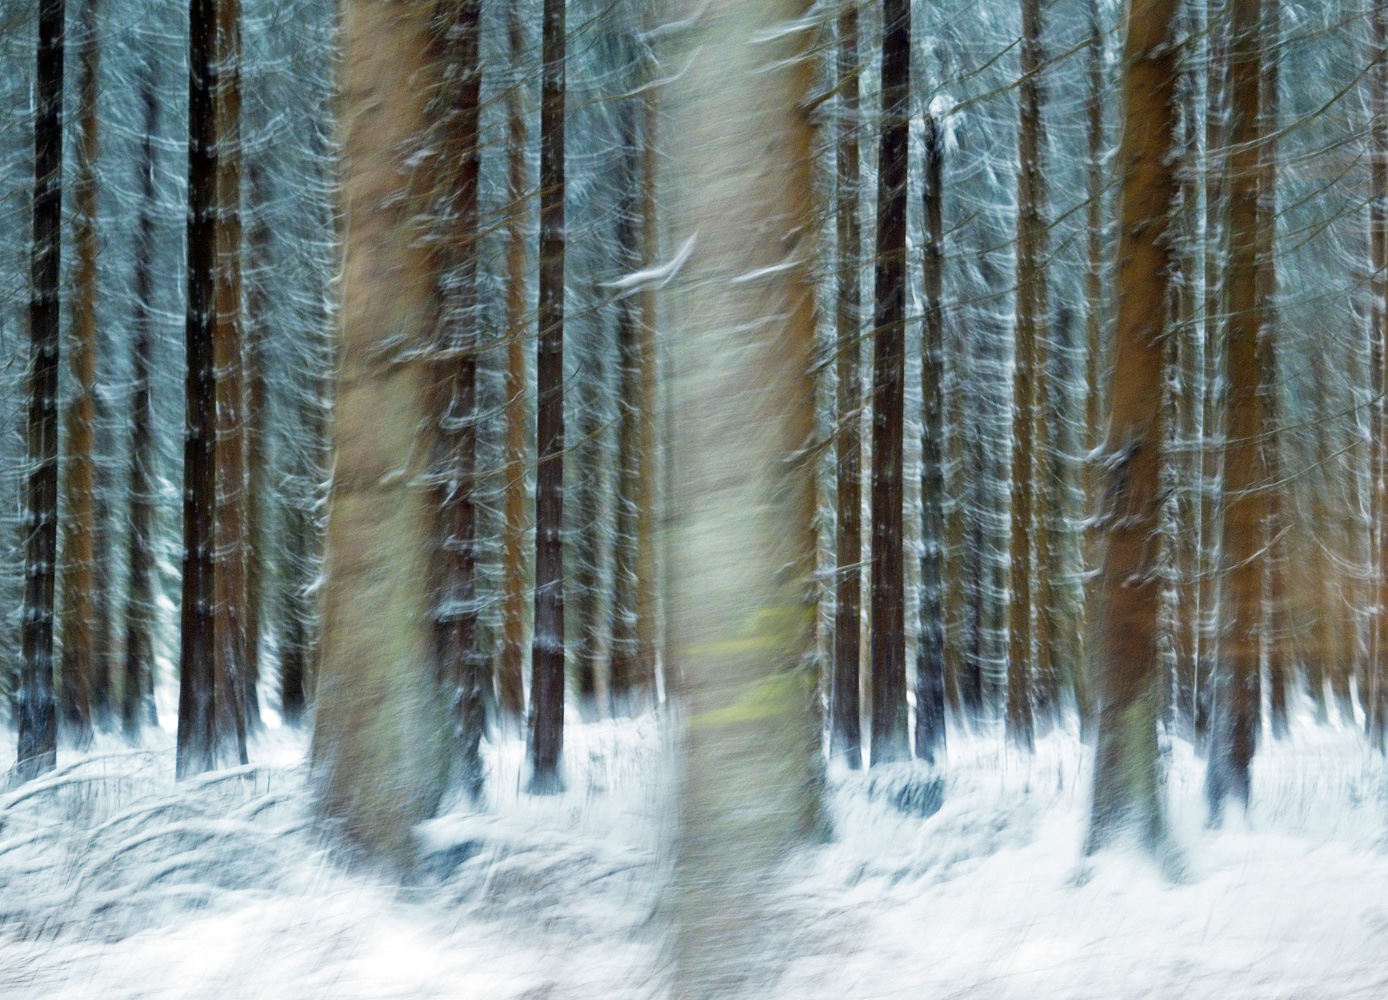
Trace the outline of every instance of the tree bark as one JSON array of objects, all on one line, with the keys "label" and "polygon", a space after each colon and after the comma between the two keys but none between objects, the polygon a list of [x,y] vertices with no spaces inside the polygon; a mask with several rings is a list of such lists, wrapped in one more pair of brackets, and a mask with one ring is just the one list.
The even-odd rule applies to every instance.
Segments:
[{"label": "tree bark", "polygon": [[1145,844],[1154,849],[1164,837],[1156,726],[1159,706],[1158,629],[1161,580],[1156,558],[1161,514],[1160,477],[1166,316],[1170,292],[1172,251],[1165,240],[1178,185],[1170,155],[1176,138],[1175,90],[1177,53],[1173,44],[1178,0],[1151,0],[1130,10],[1123,65],[1124,133],[1118,160],[1124,168],[1118,256],[1116,350],[1107,433],[1101,459],[1108,475],[1104,521],[1107,543],[1101,585],[1104,605],[1099,664],[1099,723],[1093,807],[1087,850],[1091,852],[1106,844],[1119,828],[1130,821]]},{"label": "tree bark", "polygon": [[266,377],[266,344],[271,341],[269,296],[271,235],[267,214],[271,195],[267,178],[258,163],[249,167],[249,194],[253,221],[248,241],[250,279],[247,290],[244,354],[247,422],[245,433],[246,474],[245,481],[245,605],[244,668],[240,674],[248,728],[258,728],[261,721],[258,692],[267,534],[264,522],[266,481],[264,472],[269,458],[266,443],[268,395]]},{"label": "tree bark", "polygon": [[682,811],[671,898],[673,995],[681,1000],[766,995],[766,945],[777,937],[764,904],[776,863],[819,828],[820,724],[815,710],[813,473],[814,399],[810,370],[814,351],[812,128],[805,106],[816,70],[809,56],[818,35],[805,0],[689,2],[688,67],[672,86],[672,135],[684,183],[672,188],[683,205],[674,222],[676,239],[690,248],[673,312],[679,338],[671,343],[675,405],[673,555],[669,604],[673,669],[689,712],[680,800]]},{"label": "tree bark", "polygon": [[906,234],[910,20],[909,0],[884,0],[882,83],[876,247],[873,409],[872,423],[871,652],[872,706],[871,763],[875,765],[909,759],[906,700],[903,527],[903,431],[905,364]]},{"label": "tree bark", "polygon": [[59,285],[61,271],[62,129],[65,0],[40,0],[36,62],[34,146],[35,152],[29,331],[26,498],[25,503],[25,569],[19,686],[16,779],[24,782],[56,767],[57,713],[53,687],[53,617],[57,535],[58,433],[57,404],[60,316]]},{"label": "tree bark", "polygon": [[563,787],[559,770],[563,743],[565,677],[564,640],[564,409],[565,159],[565,88],[566,0],[544,0],[540,181],[540,205],[536,439],[538,458],[535,509],[535,591],[531,702],[528,751],[531,770],[530,790],[538,794],[557,792]]},{"label": "tree bark", "polygon": [[840,99],[836,146],[837,282],[836,322],[837,430],[835,439],[837,480],[834,657],[831,697],[831,753],[855,769],[861,766],[860,697],[862,570],[862,449],[861,414],[864,402],[861,376],[862,336],[861,305],[861,243],[859,179],[860,163],[858,6],[846,3],[838,19],[837,69]]},{"label": "tree bark", "polygon": [[[637,514],[636,576],[637,580],[637,684],[654,699],[659,658],[657,616],[659,583],[656,555],[658,467],[661,453],[657,432],[657,324],[657,290],[651,285],[640,291],[640,462]],[[643,269],[655,268],[660,255],[659,222],[659,127],[662,102],[656,91],[647,90],[642,102],[643,118],[641,133],[641,265]]]},{"label": "tree bark", "polygon": [[[1388,384],[1388,2],[1375,0],[1371,12],[1372,38],[1370,82],[1371,125],[1370,130],[1370,196],[1369,239],[1372,274],[1370,321],[1373,390],[1376,401],[1372,410],[1374,528],[1376,540],[1378,599],[1375,620],[1375,654],[1368,667],[1371,672],[1371,696],[1368,708],[1370,738],[1380,752],[1388,745],[1388,630],[1384,602],[1388,597],[1388,486],[1388,410],[1382,399]],[[1318,428],[1318,440],[1325,438],[1325,431]]]},{"label": "tree bark", "polygon": [[410,828],[434,812],[445,787],[449,762],[447,709],[439,697],[432,655],[436,636],[429,591],[430,550],[435,524],[428,478],[431,450],[418,433],[428,422],[436,360],[428,349],[435,324],[438,258],[425,244],[422,219],[433,184],[429,159],[415,155],[428,138],[428,100],[439,85],[439,67],[431,62],[433,0],[352,0],[345,11],[341,89],[345,233],[344,305],[335,434],[336,456],[329,521],[321,662],[311,760],[321,813],[336,823],[347,841],[372,855],[403,865],[411,858]]}]

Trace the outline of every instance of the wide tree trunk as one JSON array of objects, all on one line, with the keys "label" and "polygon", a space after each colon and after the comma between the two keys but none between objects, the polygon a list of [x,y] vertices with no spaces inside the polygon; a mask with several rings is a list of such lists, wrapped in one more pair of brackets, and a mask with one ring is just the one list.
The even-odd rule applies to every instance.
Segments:
[{"label": "wide tree trunk", "polygon": [[56,766],[57,715],[53,684],[53,611],[57,547],[59,306],[63,141],[62,126],[65,0],[40,0],[37,51],[34,182],[27,390],[27,478],[24,515],[25,560],[19,684],[15,699],[18,709],[17,780],[26,781]]},{"label": "wide tree trunk", "polygon": [[776,970],[765,954],[780,936],[764,907],[776,863],[819,828],[820,723],[817,716],[814,647],[814,394],[810,371],[814,348],[813,132],[805,106],[814,78],[815,25],[805,0],[691,2],[686,69],[672,85],[672,138],[683,183],[673,188],[683,207],[675,222],[676,239],[690,250],[674,309],[679,338],[671,343],[674,403],[672,556],[669,601],[672,671],[689,712],[680,796],[680,830],[669,911],[672,915],[673,996],[682,1000],[764,995]]},{"label": "wide tree trunk", "polygon": [[560,765],[563,741],[565,680],[564,619],[564,340],[565,230],[565,92],[566,0],[544,0],[540,177],[539,291],[538,309],[535,537],[535,592],[531,698],[528,748],[532,793],[549,793],[561,790]]},{"label": "wide tree trunk", "polygon": [[905,656],[905,603],[903,533],[903,478],[906,272],[906,227],[910,45],[910,0],[884,0],[881,84],[882,110],[880,133],[876,246],[874,362],[872,395],[871,580],[871,660],[872,706],[871,763],[875,765],[909,759]]},{"label": "wide tree trunk", "polygon": [[91,741],[92,699],[96,685],[97,587],[105,582],[96,570],[96,433],[98,337],[97,320],[99,240],[97,226],[99,187],[96,170],[99,153],[99,124],[98,109],[100,48],[97,27],[98,0],[86,0],[81,11],[77,49],[79,80],[79,137],[76,154],[74,245],[76,256],[71,307],[71,354],[69,361],[74,388],[65,408],[65,464],[63,470],[64,514],[62,528],[62,637],[60,698],[62,721],[69,737],[80,747]]},{"label": "wide tree trunk", "polygon": [[186,327],[186,423],[184,457],[183,566],[177,772],[180,778],[216,768],[234,759],[247,763],[243,681],[244,653],[244,464],[241,303],[240,147],[240,21],[238,0],[192,0],[190,13],[189,116],[188,307]]},{"label": "wide tree trunk", "polygon": [[861,381],[861,240],[859,182],[860,161],[858,12],[856,4],[846,4],[838,19],[837,69],[840,95],[836,148],[837,278],[836,332],[837,419],[836,448],[836,553],[834,641],[831,692],[830,750],[853,768],[861,767],[860,695],[862,570],[862,426],[863,391]]},{"label": "wide tree trunk", "polygon": [[1123,65],[1124,132],[1118,161],[1123,167],[1118,265],[1114,371],[1107,433],[1100,460],[1108,475],[1103,523],[1107,544],[1100,584],[1103,604],[1099,652],[1099,724],[1092,818],[1087,850],[1102,847],[1123,824],[1132,823],[1143,842],[1154,848],[1164,837],[1157,732],[1160,692],[1158,633],[1162,579],[1157,559],[1161,514],[1160,472],[1164,439],[1162,415],[1166,322],[1174,254],[1166,238],[1178,184],[1171,154],[1176,137],[1177,52],[1173,44],[1178,0],[1149,0],[1130,9]]},{"label": "wide tree trunk", "polygon": [[439,84],[440,68],[432,60],[432,0],[351,0],[344,21],[342,76],[343,188],[346,243],[339,390],[335,422],[336,458],[328,529],[325,607],[312,758],[320,812],[337,823],[347,840],[370,853],[404,864],[411,854],[410,827],[433,813],[444,791],[450,759],[446,707],[438,696],[433,653],[436,635],[428,583],[435,523],[428,478],[431,449],[417,435],[427,426],[437,362],[428,350],[435,325],[438,257],[424,245],[421,221],[433,186],[428,159],[414,155],[429,142],[428,99]]}]

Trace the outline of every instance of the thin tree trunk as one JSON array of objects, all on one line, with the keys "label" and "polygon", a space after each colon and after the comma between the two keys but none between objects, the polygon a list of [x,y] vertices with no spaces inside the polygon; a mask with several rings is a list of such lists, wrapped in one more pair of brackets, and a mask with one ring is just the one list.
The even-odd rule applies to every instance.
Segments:
[{"label": "thin tree trunk", "polygon": [[446,67],[448,104],[441,127],[448,226],[439,295],[443,312],[436,342],[438,356],[433,413],[437,423],[436,550],[436,658],[440,681],[450,703],[462,782],[475,800],[484,787],[480,743],[485,726],[486,653],[481,647],[481,609],[478,592],[479,541],[478,536],[477,460],[478,424],[477,376],[479,343],[478,285],[481,70],[480,58],[481,0],[452,0],[441,13],[435,62]]},{"label": "thin tree trunk", "polygon": [[564,431],[565,135],[566,0],[544,0],[540,181],[540,207],[536,441],[538,458],[535,509],[535,591],[531,705],[529,733],[530,790],[541,795],[562,789],[559,770],[563,741],[565,679],[564,668]]},{"label": "thin tree trunk", "polygon": [[861,766],[860,695],[862,572],[862,487],[861,270],[859,106],[859,51],[857,4],[847,3],[838,17],[837,67],[840,101],[837,125],[836,170],[837,253],[836,358],[837,391],[836,476],[837,485],[834,656],[831,697],[831,752],[855,769]]},{"label": "thin tree trunk", "polygon": [[[657,635],[657,595],[659,588],[656,555],[657,476],[660,453],[657,434],[657,295],[655,287],[645,287],[640,293],[640,460],[637,515],[636,573],[637,577],[637,686],[655,697],[658,652]],[[643,99],[641,194],[641,265],[644,270],[655,267],[659,258],[658,147],[661,102],[655,91],[648,90]]]},{"label": "thin tree trunk", "polygon": [[1124,133],[1118,160],[1124,167],[1118,263],[1116,350],[1107,435],[1101,450],[1108,479],[1103,517],[1107,540],[1101,587],[1104,603],[1099,661],[1099,724],[1092,820],[1086,850],[1101,848],[1126,821],[1132,823],[1147,846],[1156,848],[1164,836],[1157,734],[1159,669],[1158,632],[1161,580],[1155,558],[1161,515],[1160,474],[1164,436],[1162,421],[1166,315],[1171,281],[1172,250],[1165,239],[1178,185],[1170,155],[1176,138],[1175,88],[1178,56],[1174,45],[1178,0],[1154,0],[1130,12],[1123,64]]},{"label": "thin tree trunk", "polygon": [[930,762],[945,748],[945,658],[944,551],[945,538],[943,445],[945,437],[943,385],[944,345],[943,294],[942,137],[934,117],[924,117],[924,213],[926,224],[923,276],[925,307],[922,349],[922,426],[920,600],[919,636],[917,646],[915,706],[916,713],[915,756]]},{"label": "thin tree trunk", "polygon": [[55,767],[57,715],[53,686],[53,618],[57,531],[58,449],[57,395],[59,355],[59,299],[61,224],[64,0],[40,0],[37,52],[33,223],[32,236],[27,435],[27,481],[25,511],[25,577],[18,704],[17,780],[26,781]]},{"label": "thin tree trunk", "polygon": [[248,241],[250,278],[246,298],[246,319],[244,353],[246,398],[245,561],[245,620],[243,694],[248,728],[258,728],[261,721],[258,692],[267,534],[265,524],[265,469],[268,459],[266,432],[268,397],[266,378],[266,346],[272,335],[268,327],[270,312],[269,299],[271,234],[267,217],[270,192],[263,168],[253,163],[249,169],[249,195],[254,219]]},{"label": "thin tree trunk", "polygon": [[675,223],[681,241],[698,232],[682,274],[673,342],[675,421],[673,472],[676,477],[670,647],[689,710],[673,889],[672,995],[680,1000],[766,995],[766,949],[778,938],[765,902],[775,865],[819,828],[819,737],[813,657],[814,386],[810,371],[814,350],[812,128],[803,108],[815,76],[810,51],[817,29],[805,0],[713,0],[692,20],[691,59],[675,85],[673,128],[686,183],[678,187],[686,211]]},{"label": "thin tree trunk", "polygon": [[244,693],[242,684],[244,581],[242,544],[244,527],[243,398],[241,345],[239,86],[240,29],[238,0],[192,0],[190,15],[190,58],[187,360],[184,513],[184,547],[177,768],[179,778],[216,768],[233,756],[246,763]]},{"label": "thin tree trunk", "polygon": [[77,50],[79,77],[79,138],[76,158],[74,247],[76,254],[72,308],[72,353],[69,361],[75,390],[67,404],[65,416],[64,514],[62,527],[61,718],[69,738],[80,747],[89,744],[92,728],[91,703],[96,681],[95,633],[96,575],[96,405],[98,340],[97,319],[99,241],[97,227],[99,188],[96,171],[99,152],[98,109],[100,48],[97,30],[98,0],[86,0],[81,11]]},{"label": "thin tree trunk", "polygon": [[905,360],[906,246],[910,13],[909,0],[883,0],[882,115],[880,136],[875,280],[874,365],[872,433],[871,644],[872,711],[871,764],[875,765],[909,759],[906,691],[903,528],[903,435]]},{"label": "thin tree trunk", "polygon": [[1254,751],[1259,713],[1264,560],[1263,545],[1268,506],[1267,460],[1262,435],[1269,430],[1264,381],[1263,315],[1258,273],[1261,125],[1261,0],[1231,0],[1230,45],[1232,116],[1226,183],[1230,204],[1225,302],[1229,388],[1223,510],[1223,538],[1229,568],[1227,578],[1229,619],[1219,671],[1214,680],[1213,726],[1206,786],[1212,817],[1217,820],[1229,795],[1246,806],[1249,792],[1249,769]]},{"label": "thin tree trunk", "polygon": [[[1388,627],[1383,604],[1388,597],[1388,486],[1388,410],[1382,399],[1388,384],[1388,1],[1375,0],[1371,12],[1372,38],[1370,84],[1371,101],[1370,154],[1370,206],[1369,239],[1372,274],[1371,289],[1371,330],[1372,384],[1375,402],[1372,408],[1373,486],[1378,595],[1373,657],[1368,668],[1371,672],[1371,697],[1368,709],[1370,739],[1381,752],[1388,743]],[[1323,429],[1318,428],[1318,441],[1325,438]]]},{"label": "thin tree trunk", "polygon": [[528,188],[527,133],[519,71],[525,50],[524,30],[520,12],[520,0],[511,0],[506,12],[513,78],[506,99],[508,122],[507,301],[506,435],[504,500],[502,633],[497,672],[498,701],[504,714],[515,720],[523,717],[525,709],[523,678],[527,577],[524,536],[527,526],[527,378],[525,345],[527,337],[527,262],[526,243]]},{"label": "thin tree trunk", "polygon": [[448,712],[440,697],[432,656],[436,634],[429,590],[430,551],[436,524],[428,478],[430,453],[418,430],[428,424],[437,359],[428,351],[435,323],[438,257],[425,244],[422,219],[436,182],[427,169],[438,161],[415,155],[429,139],[428,101],[440,83],[441,68],[430,60],[435,4],[430,0],[351,0],[344,23],[341,93],[344,176],[345,281],[335,438],[336,454],[328,533],[324,623],[312,755],[320,812],[336,821],[348,842],[398,863],[409,863],[412,826],[433,813],[445,788],[450,760]]},{"label": "thin tree trunk", "polygon": [[131,390],[128,586],[125,613],[125,642],[121,710],[122,729],[128,741],[136,741],[142,723],[155,725],[152,691],[154,630],[158,621],[154,601],[154,530],[157,500],[154,487],[157,452],[153,436],[150,376],[153,358],[153,272],[155,248],[155,214],[158,204],[154,136],[158,123],[158,100],[151,69],[141,82],[145,117],[140,169],[140,211],[134,280],[134,305]]}]

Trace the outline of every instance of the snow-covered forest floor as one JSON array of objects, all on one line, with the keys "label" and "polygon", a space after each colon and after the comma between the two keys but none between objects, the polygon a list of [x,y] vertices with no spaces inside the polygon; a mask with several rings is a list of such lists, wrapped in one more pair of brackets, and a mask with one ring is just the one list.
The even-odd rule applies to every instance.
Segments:
[{"label": "snow-covered forest floor", "polygon": [[[658,716],[574,725],[567,736],[568,792],[535,799],[520,792],[520,737],[490,749],[489,801],[481,812],[457,802],[420,831],[430,860],[408,886],[345,868],[308,821],[304,735],[270,727],[252,744],[253,765],[174,785],[172,735],[159,732],[137,751],[107,737],[85,754],[61,753],[57,773],[0,796],[0,998],[35,998],[526,998],[654,997],[660,981],[659,892],[667,870],[673,767]],[[1303,715],[1288,741],[1265,741],[1254,764],[1254,807],[1213,832],[1204,825],[1203,764],[1181,740],[1170,748],[1167,791],[1179,872],[1174,881],[1137,853],[1117,850],[1082,860],[1090,754],[1071,734],[1051,733],[1031,757],[1005,747],[1000,736],[953,733],[943,806],[924,818],[921,787],[896,773],[830,773],[834,840],[793,859],[772,905],[785,935],[766,948],[779,964],[776,998],[1022,998],[1315,1000],[1388,997],[1388,769],[1351,728],[1312,725]],[[13,758],[13,735],[4,734],[0,754]]]}]

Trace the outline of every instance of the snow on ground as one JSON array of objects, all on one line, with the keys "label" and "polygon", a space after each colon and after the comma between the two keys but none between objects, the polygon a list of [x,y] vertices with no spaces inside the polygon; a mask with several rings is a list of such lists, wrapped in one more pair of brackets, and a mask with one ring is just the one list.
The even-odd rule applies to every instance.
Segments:
[{"label": "snow on ground", "polygon": [[[555,1000],[657,996],[661,942],[656,907],[668,860],[672,767],[660,717],[575,724],[567,740],[567,792],[536,799],[520,790],[522,742],[512,735],[490,749],[489,800],[480,812],[457,802],[419,831],[431,861],[410,886],[344,868],[308,821],[304,736],[270,728],[252,746],[253,765],[175,786],[171,737],[160,731],[136,751],[102,738],[85,754],[62,753],[58,773],[0,796],[0,994],[5,1000],[167,998],[438,998]],[[1253,808],[1207,830],[1202,796],[1203,764],[1181,740],[1168,751],[1170,823],[1180,857],[1175,880],[1139,854],[1117,849],[1085,862],[1080,855],[1088,797],[1089,751],[1069,733],[1051,733],[1030,757],[1006,746],[998,734],[953,734],[942,805],[930,816],[930,786],[912,774],[830,772],[835,839],[790,861],[774,908],[784,935],[767,950],[780,956],[775,998],[931,998],[1316,1000],[1388,997],[1388,769],[1352,728],[1316,726],[1302,718],[1289,741],[1263,743],[1255,763]],[[0,734],[0,754],[13,758],[13,734]]]}]

